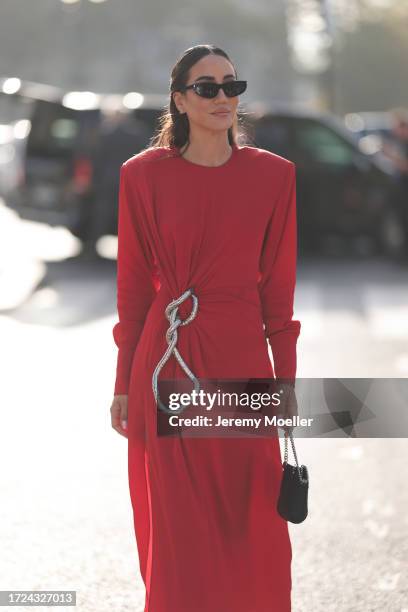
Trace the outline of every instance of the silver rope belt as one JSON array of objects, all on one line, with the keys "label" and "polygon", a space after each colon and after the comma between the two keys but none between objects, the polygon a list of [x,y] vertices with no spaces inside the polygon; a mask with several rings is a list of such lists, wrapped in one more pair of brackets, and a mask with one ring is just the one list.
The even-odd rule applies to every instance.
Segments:
[{"label": "silver rope belt", "polygon": [[[195,318],[198,308],[198,298],[193,292],[193,288],[189,288],[178,298],[169,303],[165,310],[165,314],[170,323],[169,327],[166,333],[166,339],[169,346],[155,368],[152,379],[152,383],[153,391],[156,402],[160,409],[168,414],[177,414],[185,409],[183,407],[177,410],[173,410],[163,404],[160,399],[158,389],[158,377],[160,371],[173,352],[180,365],[194,384],[194,388],[198,393],[200,389],[199,381],[191,371],[184,361],[176,347],[178,336],[177,330],[179,326],[185,325],[189,323]],[[193,302],[192,312],[184,321],[177,317],[178,306],[189,297],[191,295]]]}]

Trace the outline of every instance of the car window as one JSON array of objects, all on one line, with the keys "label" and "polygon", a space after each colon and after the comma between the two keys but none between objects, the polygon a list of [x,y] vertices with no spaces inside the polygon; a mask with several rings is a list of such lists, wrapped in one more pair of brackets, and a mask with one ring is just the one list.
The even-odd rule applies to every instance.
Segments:
[{"label": "car window", "polygon": [[83,141],[89,139],[91,129],[97,124],[97,114],[89,111],[76,111],[72,109],[66,108],[60,104],[49,103],[41,101],[37,103],[31,119],[31,129],[28,142],[28,151],[31,153],[49,156],[68,156],[72,154],[76,148],[83,145]]},{"label": "car window", "polygon": [[355,151],[352,146],[345,141],[331,129],[314,121],[305,122],[301,121],[296,124],[294,133],[297,152],[300,157],[306,157],[310,160],[320,163],[336,165],[348,165],[352,164],[355,157]]},{"label": "car window", "polygon": [[69,118],[54,118],[50,123],[50,135],[53,145],[59,148],[71,148],[73,143],[77,137],[78,133],[78,123],[75,119]]}]

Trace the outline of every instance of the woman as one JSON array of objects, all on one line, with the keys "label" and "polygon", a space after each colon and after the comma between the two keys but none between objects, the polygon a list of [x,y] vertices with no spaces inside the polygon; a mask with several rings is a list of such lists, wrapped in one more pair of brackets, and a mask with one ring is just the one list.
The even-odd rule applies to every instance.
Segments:
[{"label": "woman", "polygon": [[[157,406],[152,384],[155,369],[169,347],[166,336],[170,324],[165,315],[166,307],[193,287],[199,310],[192,322],[178,329],[177,350],[196,378],[296,378],[296,341],[300,331],[300,322],[292,320],[296,269],[295,167],[292,162],[262,149],[237,144],[237,97],[245,89],[226,53],[213,45],[200,45],[186,50],[172,71],[169,115],[165,115],[152,146],[124,162],[120,172],[117,293],[119,321],[112,332],[119,350],[112,412],[112,428],[128,438],[129,483],[141,575],[146,587],[146,612],[288,612],[291,608],[291,547],[287,523],[275,511],[282,470],[279,437],[198,437],[160,436],[157,432]],[[172,353],[160,372],[160,379],[186,378],[186,371]],[[178,306],[177,317],[183,322],[192,312],[194,298],[189,294]],[[290,383],[285,387],[282,414],[293,412],[294,391]],[[269,358],[266,337],[272,346],[274,369]]]}]

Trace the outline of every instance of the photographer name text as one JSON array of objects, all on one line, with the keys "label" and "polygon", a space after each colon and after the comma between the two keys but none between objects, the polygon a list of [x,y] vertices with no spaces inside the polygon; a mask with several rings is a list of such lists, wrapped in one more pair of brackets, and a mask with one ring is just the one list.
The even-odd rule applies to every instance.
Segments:
[{"label": "photographer name text", "polygon": [[188,427],[253,427],[257,429],[262,425],[266,427],[270,427],[275,426],[282,427],[311,426],[314,419],[301,417],[297,415],[293,417],[286,418],[280,417],[276,415],[272,416],[254,417],[224,417],[220,416],[216,419],[205,416],[196,416],[191,418],[181,417],[175,415],[169,416],[169,425],[177,427],[181,426]]}]

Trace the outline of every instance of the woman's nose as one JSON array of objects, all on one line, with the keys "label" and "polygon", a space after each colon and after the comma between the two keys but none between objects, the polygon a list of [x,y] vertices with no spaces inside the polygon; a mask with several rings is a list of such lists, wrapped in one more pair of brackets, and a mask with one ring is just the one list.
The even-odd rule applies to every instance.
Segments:
[{"label": "woman's nose", "polygon": [[221,99],[224,98],[224,99],[228,99],[228,98],[225,93],[223,89],[221,88],[220,88],[217,94],[216,98],[222,97],[221,98]]}]

